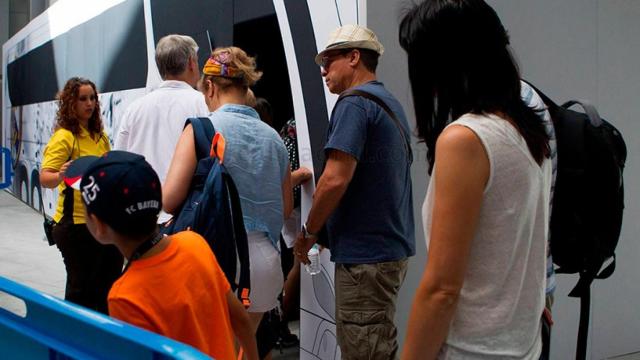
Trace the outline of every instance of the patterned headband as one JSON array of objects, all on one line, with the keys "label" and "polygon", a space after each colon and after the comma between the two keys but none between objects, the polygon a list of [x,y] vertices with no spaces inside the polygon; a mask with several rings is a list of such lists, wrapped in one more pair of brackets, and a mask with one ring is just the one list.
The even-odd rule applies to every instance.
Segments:
[{"label": "patterned headband", "polygon": [[243,78],[244,74],[241,70],[229,64],[231,55],[229,51],[223,51],[214,56],[212,56],[208,59],[203,68],[203,72],[205,75],[225,77],[228,78]]}]

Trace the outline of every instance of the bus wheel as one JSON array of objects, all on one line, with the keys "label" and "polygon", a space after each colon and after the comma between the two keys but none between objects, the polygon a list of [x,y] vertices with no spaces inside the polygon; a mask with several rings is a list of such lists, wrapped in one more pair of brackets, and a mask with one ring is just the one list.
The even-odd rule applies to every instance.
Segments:
[{"label": "bus wheel", "polygon": [[39,173],[34,170],[31,177],[31,206],[40,212],[43,211],[44,205],[43,207],[42,190],[39,181]]},{"label": "bus wheel", "polygon": [[28,183],[28,178],[26,169],[23,164],[19,164],[14,174],[13,183],[13,191],[14,195],[25,203],[30,204],[29,190]]}]

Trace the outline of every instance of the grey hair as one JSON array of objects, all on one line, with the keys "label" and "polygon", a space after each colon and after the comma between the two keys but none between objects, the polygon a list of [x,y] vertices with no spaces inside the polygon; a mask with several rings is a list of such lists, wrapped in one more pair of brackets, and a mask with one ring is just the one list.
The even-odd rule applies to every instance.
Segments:
[{"label": "grey hair", "polygon": [[156,47],[155,60],[162,79],[169,75],[176,76],[182,74],[186,69],[190,58],[197,60],[197,53],[198,47],[194,39],[189,36],[183,35],[171,34],[160,39]]}]

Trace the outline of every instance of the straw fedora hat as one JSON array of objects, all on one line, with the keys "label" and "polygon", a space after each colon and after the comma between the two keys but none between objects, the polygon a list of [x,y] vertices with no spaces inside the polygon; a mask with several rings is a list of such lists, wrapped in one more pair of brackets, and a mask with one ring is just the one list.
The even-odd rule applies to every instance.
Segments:
[{"label": "straw fedora hat", "polygon": [[374,32],[367,28],[359,25],[349,24],[338,28],[331,33],[326,46],[324,50],[317,54],[314,61],[320,66],[322,58],[327,51],[342,49],[367,49],[372,50],[381,55],[384,53],[384,47],[378,40]]}]

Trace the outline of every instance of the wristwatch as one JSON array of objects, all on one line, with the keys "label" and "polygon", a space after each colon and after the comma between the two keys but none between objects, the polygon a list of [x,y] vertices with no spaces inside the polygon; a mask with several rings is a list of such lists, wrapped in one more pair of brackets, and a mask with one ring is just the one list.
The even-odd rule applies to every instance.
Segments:
[{"label": "wristwatch", "polygon": [[317,239],[318,235],[314,233],[310,233],[307,229],[307,226],[305,222],[302,227],[302,233],[305,239]]}]

